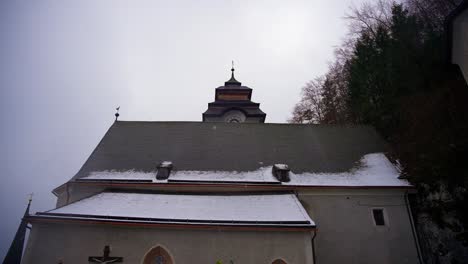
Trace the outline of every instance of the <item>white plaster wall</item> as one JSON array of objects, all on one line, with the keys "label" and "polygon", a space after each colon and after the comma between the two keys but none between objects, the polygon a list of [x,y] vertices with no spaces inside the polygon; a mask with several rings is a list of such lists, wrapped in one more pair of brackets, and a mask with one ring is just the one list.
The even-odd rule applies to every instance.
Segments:
[{"label": "white plaster wall", "polygon": [[[319,189],[297,190],[300,201],[318,227],[316,242],[316,262],[322,264],[343,263],[418,263],[417,252],[404,197],[404,190],[375,189]],[[91,251],[93,247],[99,253],[105,243],[121,244],[121,248],[129,244],[132,252],[134,241],[140,242],[140,247],[147,247],[159,241],[165,246],[178,252],[176,262],[182,264],[177,259],[186,259],[181,251],[194,252],[191,247],[203,249],[207,253],[203,263],[211,263],[209,256],[219,256],[227,259],[230,255],[243,260],[235,263],[269,263],[265,259],[275,253],[285,256],[291,254],[290,263],[310,263],[311,251],[310,234],[304,235],[280,235],[276,232],[231,232],[163,230],[143,229],[147,232],[164,240],[145,241],[139,230],[128,230],[124,228],[107,228],[102,231],[86,226],[77,229],[70,225],[59,227],[41,227],[34,223],[28,255],[35,259],[46,251],[49,245],[59,241],[53,248],[62,246],[70,242],[68,237],[77,237],[81,242],[72,246],[80,252],[82,245],[92,245],[83,250]],[[102,187],[75,186],[69,189],[71,202],[102,191]],[[388,224],[383,227],[374,226],[371,208],[384,208]],[[136,259],[143,253],[138,250],[131,259]],[[282,247],[287,248],[285,252],[280,254]],[[46,259],[51,260],[59,255],[54,255]],[[123,240],[115,239],[121,236],[127,237]],[[261,259],[252,259],[252,255]],[[108,241],[102,238],[113,238]],[[246,247],[248,251],[241,251]]]},{"label": "white plaster wall", "polygon": [[283,232],[207,230],[147,228],[139,227],[122,227],[103,225],[86,225],[55,223],[34,223],[31,234],[28,241],[23,264],[52,264],[57,263],[61,260],[65,264],[80,264],[87,263],[88,256],[102,256],[102,252],[105,245],[110,245],[112,250],[110,255],[124,257],[124,263],[138,264],[142,262],[145,254],[153,247],[160,245],[167,249],[172,256],[175,264],[183,264],[187,263],[214,264],[219,260],[224,264],[229,264],[231,259],[235,264],[251,264],[270,263],[277,258],[283,258],[289,264],[296,264],[312,263],[311,232]]},{"label": "white plaster wall", "polygon": [[[418,256],[404,199],[403,192],[394,193],[384,190],[376,190],[368,193],[361,191],[342,191],[336,192],[330,191],[317,193],[313,191],[299,193],[299,198],[303,205],[317,225],[316,250],[316,261],[320,264],[331,264],[336,263],[361,264],[418,263]],[[372,214],[372,208],[383,208],[387,219],[387,226],[375,226]]]},{"label": "white plaster wall", "polygon": [[453,30],[452,53],[452,62],[459,65],[463,73],[465,80],[468,81],[468,8],[458,16],[453,22]]}]

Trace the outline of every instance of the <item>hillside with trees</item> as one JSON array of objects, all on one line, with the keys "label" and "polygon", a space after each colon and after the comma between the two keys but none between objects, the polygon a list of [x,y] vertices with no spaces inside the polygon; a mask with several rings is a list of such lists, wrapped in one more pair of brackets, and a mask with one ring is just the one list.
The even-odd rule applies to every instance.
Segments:
[{"label": "hillside with trees", "polygon": [[461,2],[457,0],[406,0],[400,3],[381,0],[352,9],[347,16],[350,32],[341,46],[335,50],[336,56],[325,75],[314,78],[303,87],[301,99],[294,108],[290,122],[295,123],[328,124],[364,124],[374,126],[390,145],[390,157],[401,164],[404,176],[417,187],[418,193],[411,201],[423,257],[426,263],[466,263],[468,256],[468,87],[457,66],[450,65],[447,61],[445,18]]}]

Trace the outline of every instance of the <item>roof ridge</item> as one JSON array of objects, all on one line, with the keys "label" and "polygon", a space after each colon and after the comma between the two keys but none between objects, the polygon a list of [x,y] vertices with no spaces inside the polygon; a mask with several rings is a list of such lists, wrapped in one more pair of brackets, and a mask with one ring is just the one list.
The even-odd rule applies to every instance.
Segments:
[{"label": "roof ridge", "polygon": [[173,124],[206,124],[207,126],[214,125],[238,126],[292,126],[315,127],[342,127],[357,128],[366,127],[375,128],[371,125],[359,124],[311,124],[289,123],[235,123],[235,124],[223,122],[214,122],[192,121],[165,121],[143,120],[119,120],[114,123],[143,123],[147,124],[152,123],[159,123],[164,124],[162,123]]}]

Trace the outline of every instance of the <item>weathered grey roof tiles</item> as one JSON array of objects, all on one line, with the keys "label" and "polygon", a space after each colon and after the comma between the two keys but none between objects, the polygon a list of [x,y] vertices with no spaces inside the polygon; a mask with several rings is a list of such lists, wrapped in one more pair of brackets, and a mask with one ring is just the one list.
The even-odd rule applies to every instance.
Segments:
[{"label": "weathered grey roof tiles", "polygon": [[144,171],[154,171],[157,165],[162,161],[169,160],[173,162],[174,170],[219,171],[249,171],[279,163],[287,164],[295,173],[310,172],[340,172],[349,171],[366,154],[385,151],[384,142],[371,127],[361,126],[298,125],[292,124],[257,124],[243,123],[239,124],[223,123],[181,122],[152,122],[116,121],[110,128],[83,166],[74,178],[82,178],[95,171],[123,171],[127,170]]}]

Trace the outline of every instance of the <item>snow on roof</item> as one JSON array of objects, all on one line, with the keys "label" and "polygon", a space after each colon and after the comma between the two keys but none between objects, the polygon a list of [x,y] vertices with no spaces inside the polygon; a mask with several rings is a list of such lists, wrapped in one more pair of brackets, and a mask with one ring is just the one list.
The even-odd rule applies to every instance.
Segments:
[{"label": "snow on roof", "polygon": [[276,169],[285,170],[289,170],[289,168],[287,164],[274,164],[274,167],[278,168]]},{"label": "snow on roof", "polygon": [[273,176],[271,167],[262,167],[255,171],[238,172],[240,171],[176,171],[170,176],[169,181],[219,181],[240,182],[275,183],[279,183],[279,181]]},{"label": "snow on roof", "polygon": [[298,174],[290,173],[291,182],[282,183],[286,185],[321,186],[412,186],[407,180],[399,179],[400,172],[386,157],[383,153],[375,153],[366,155],[360,160],[359,165],[354,169],[350,171],[341,173],[304,173]]},{"label": "snow on roof", "polygon": [[277,184],[299,186],[335,186],[339,187],[354,186],[412,186],[407,180],[399,179],[400,173],[398,169],[389,161],[383,153],[371,153],[363,156],[355,168],[347,172],[335,173],[320,173],[308,172],[297,174],[294,173],[294,168],[290,168],[289,176],[291,180],[288,182],[280,182],[272,175],[272,166],[262,167],[254,171],[239,172],[237,171],[173,171],[168,180],[156,180],[155,176],[157,172],[119,171],[107,171],[93,172],[81,179],[86,180],[150,180],[155,183],[178,182],[188,181],[195,182],[233,182],[252,183],[269,184],[273,183]]},{"label": "snow on roof", "polygon": [[156,174],[156,172],[144,172],[132,170],[127,170],[129,171],[100,171],[92,172],[86,177],[85,177],[81,179],[88,180],[151,180],[151,181],[155,180]]},{"label": "snow on roof", "polygon": [[[255,171],[240,172],[236,171],[173,171],[169,177],[170,181],[204,181],[208,182],[212,181],[225,182],[240,182],[273,183],[280,183],[271,173],[271,167],[263,167]],[[156,183],[167,182],[167,180],[159,180],[155,179],[156,171],[152,172],[142,172],[131,170],[128,171],[104,171],[92,172],[87,176],[80,179],[81,180],[150,180]]]},{"label": "snow on roof", "polygon": [[165,194],[109,192],[104,192],[57,209],[49,211],[42,214],[60,214],[88,216],[125,217],[160,219],[165,219],[173,221],[191,221],[208,220],[212,222],[221,221],[233,221],[280,222],[284,224],[291,222],[300,222],[311,226],[315,225],[294,194],[244,195],[199,195]]},{"label": "snow on roof", "polygon": [[170,161],[164,161],[162,162],[161,162],[160,166],[165,167],[170,167],[174,164]]}]

